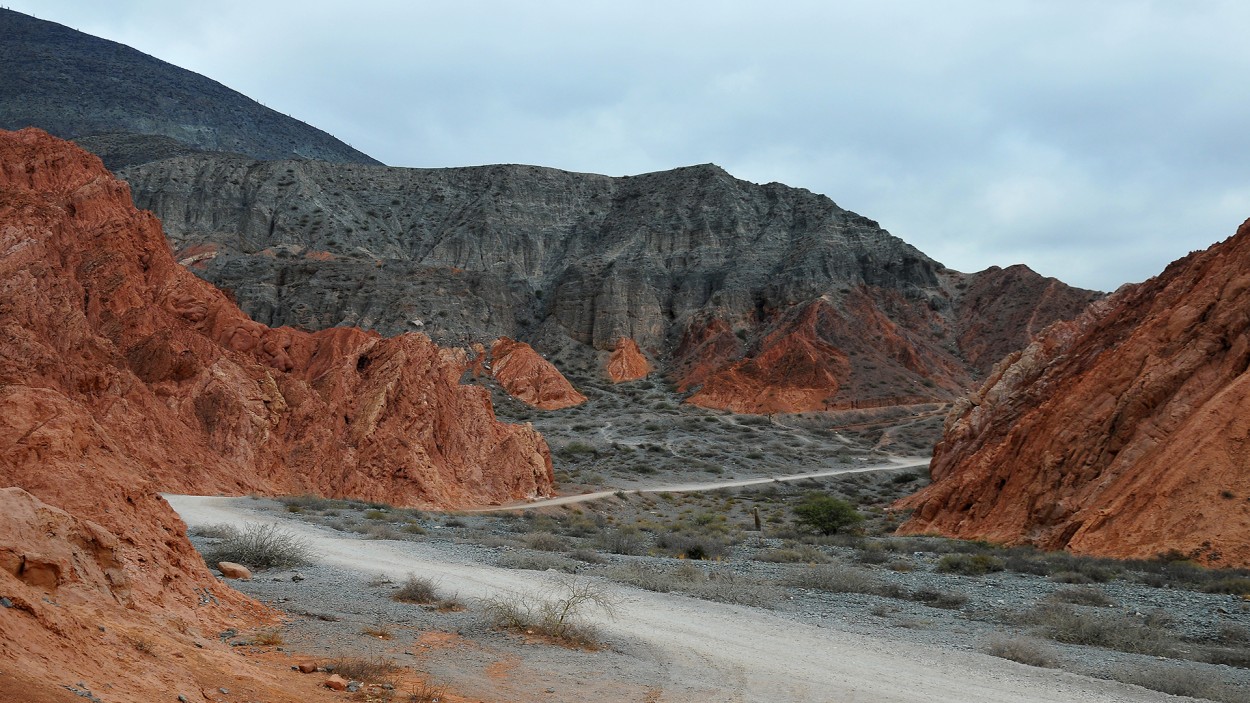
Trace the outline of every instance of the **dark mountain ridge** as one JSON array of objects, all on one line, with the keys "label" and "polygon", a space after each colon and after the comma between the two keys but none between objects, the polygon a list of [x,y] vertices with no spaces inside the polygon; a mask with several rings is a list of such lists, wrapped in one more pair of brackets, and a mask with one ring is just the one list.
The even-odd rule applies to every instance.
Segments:
[{"label": "dark mountain ridge", "polygon": [[349,163],[380,163],[320,130],[268,108],[212,80],[150,56],[129,47],[7,9],[0,9],[0,128],[13,130],[35,125],[61,138],[74,139],[101,156],[110,169],[177,154],[199,151],[235,152],[258,159],[310,159]]}]

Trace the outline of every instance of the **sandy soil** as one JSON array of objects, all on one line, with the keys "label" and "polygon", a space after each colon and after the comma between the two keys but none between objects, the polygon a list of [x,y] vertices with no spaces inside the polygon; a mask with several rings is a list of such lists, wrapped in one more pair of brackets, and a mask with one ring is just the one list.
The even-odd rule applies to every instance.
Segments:
[{"label": "sandy soil", "polygon": [[[1020,701],[1177,701],[1174,697],[1114,682],[1025,666],[985,655],[900,641],[885,631],[876,637],[798,623],[755,608],[726,605],[602,582],[618,601],[614,619],[600,613],[593,615],[602,632],[649,660],[641,667],[659,679],[649,683],[649,701],[836,701],[840,703],[900,702],[1001,703]],[[309,539],[317,559],[329,565],[398,578],[416,572],[437,580],[464,599],[486,598],[512,592],[541,594],[554,588],[556,574],[504,569],[478,564],[449,563],[432,549],[420,544],[354,539],[292,519],[256,512],[246,499],[184,496],[165,496],[190,527],[222,523],[271,522]],[[584,673],[587,680],[604,675],[589,652]],[[544,699],[539,688],[534,700]]]}]

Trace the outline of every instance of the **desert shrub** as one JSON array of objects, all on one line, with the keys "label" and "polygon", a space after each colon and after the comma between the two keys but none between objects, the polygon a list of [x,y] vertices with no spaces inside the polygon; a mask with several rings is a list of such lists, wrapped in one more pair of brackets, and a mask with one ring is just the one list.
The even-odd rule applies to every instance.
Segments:
[{"label": "desert shrub", "polygon": [[1019,636],[1013,637],[994,636],[985,645],[984,651],[989,655],[1006,659],[1031,666],[1047,668],[1056,668],[1058,664],[1058,658],[1053,648],[1043,642],[1032,638]]},{"label": "desert shrub", "polygon": [[908,595],[909,599],[937,608],[952,610],[959,609],[968,602],[968,596],[964,593],[952,591],[943,591],[932,588],[921,588]]},{"label": "desert shrub", "polygon": [[[308,494],[303,495],[278,497],[276,500],[285,506],[289,512],[298,512],[304,510],[322,510],[340,505],[341,501],[338,501]],[[298,510],[291,510],[292,507],[300,509]]]},{"label": "desert shrub", "polygon": [[1046,637],[1063,643],[1094,646],[1126,652],[1164,656],[1170,655],[1174,649],[1174,636],[1155,621],[1121,613],[1095,613],[1079,611],[1065,604],[1043,604],[1025,614],[1025,621],[1038,626]]},{"label": "desert shrub", "polygon": [[389,524],[373,524],[365,526],[358,531],[366,535],[369,539],[388,540],[395,540],[402,539],[402,534]]},{"label": "desert shrub", "polygon": [[258,631],[252,639],[253,644],[264,646],[279,646],[284,643],[284,639],[278,628],[267,628]]},{"label": "desert shrub", "polygon": [[605,564],[607,560],[595,550],[586,548],[578,548],[567,553],[568,557],[575,560],[590,564]]},{"label": "desert shrub", "polygon": [[1047,596],[1046,600],[1051,602],[1098,607],[1114,607],[1117,603],[1099,588],[1087,586],[1078,586],[1078,587],[1058,589]]},{"label": "desert shrub", "polygon": [[1207,593],[1214,593],[1240,595],[1245,596],[1250,594],[1250,578],[1235,576],[1226,576],[1213,579],[1204,584],[1201,590]]},{"label": "desert shrub", "polygon": [[677,590],[697,598],[740,605],[771,608],[784,597],[780,590],[763,580],[735,574],[731,571],[724,571],[713,571],[707,574],[703,578],[684,580]]},{"label": "desert shrub", "polygon": [[869,543],[856,552],[855,560],[860,563],[877,565],[886,563],[889,559],[889,554],[883,549],[879,543]]},{"label": "desert shrub", "polygon": [[520,632],[541,634],[572,646],[595,648],[597,641],[597,634],[593,626],[586,621],[586,611],[597,610],[610,617],[614,616],[614,601],[600,584],[574,576],[558,580],[553,586],[554,596],[541,596],[523,593],[513,593],[485,600],[485,612],[496,627]]},{"label": "desert shrub", "polygon": [[235,562],[254,568],[285,568],[309,563],[310,549],[306,540],[273,524],[249,523],[240,530],[222,538],[221,542],[211,548],[205,556],[210,563],[225,561]]},{"label": "desert shrub", "polygon": [[870,572],[859,568],[830,565],[821,565],[792,571],[783,578],[783,583],[788,586],[837,593],[858,593],[895,598],[902,598],[907,595],[905,590],[898,586],[879,579]]},{"label": "desert shrub", "polygon": [[1002,559],[984,554],[975,554],[956,553],[944,555],[939,561],[936,570],[940,573],[953,573],[972,576],[979,576],[1003,570],[1005,565]]},{"label": "desert shrub", "polygon": [[1074,585],[1087,585],[1095,583],[1094,579],[1083,573],[1075,571],[1061,571],[1053,573],[1050,577],[1050,580],[1059,583]]},{"label": "desert shrub", "polygon": [[388,514],[385,510],[377,509],[369,509],[364,512],[363,517],[369,520],[384,520],[388,518]]},{"label": "desert shrub", "polygon": [[544,571],[551,570],[573,573],[577,571],[580,565],[578,562],[560,555],[549,553],[532,553],[528,554],[510,553],[501,556],[497,561],[497,565],[504,568]]},{"label": "desert shrub", "polygon": [[1186,666],[1159,664],[1138,664],[1118,668],[1110,674],[1116,680],[1173,695],[1235,703],[1243,703],[1245,699],[1242,695],[1217,680],[1208,673],[1197,671]]},{"label": "desert shrub", "polygon": [[602,530],[596,540],[600,547],[614,554],[627,555],[635,555],[642,554],[646,549],[647,538],[634,526],[624,526]]},{"label": "desert shrub", "polygon": [[403,585],[391,594],[392,599],[400,602],[420,604],[433,604],[439,599],[437,588],[433,581],[427,578],[410,575]]},{"label": "desert shrub", "polygon": [[664,533],[656,537],[655,542],[656,547],[672,555],[697,560],[715,559],[723,556],[727,553],[728,545],[722,539],[708,535],[681,533]]},{"label": "desert shrub", "polygon": [[849,502],[826,494],[812,493],[792,509],[799,524],[820,534],[831,535],[862,522],[863,518]]},{"label": "desert shrub", "polygon": [[327,671],[337,674],[348,680],[370,683],[381,683],[388,682],[400,671],[400,667],[390,659],[380,656],[365,657],[344,655],[336,657],[327,662],[324,667]]}]

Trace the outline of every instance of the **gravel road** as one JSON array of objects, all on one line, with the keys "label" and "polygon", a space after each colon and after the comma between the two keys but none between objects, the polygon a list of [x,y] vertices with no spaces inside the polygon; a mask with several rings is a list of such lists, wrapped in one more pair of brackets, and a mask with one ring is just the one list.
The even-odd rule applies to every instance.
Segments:
[{"label": "gravel road", "polygon": [[[990,656],[900,640],[886,631],[873,636],[787,619],[764,610],[645,591],[605,581],[601,583],[618,602],[614,619],[601,614],[593,616],[605,636],[653,659],[645,668],[662,673],[663,680],[653,681],[659,701],[836,701],[840,703],[916,702],[1001,703],[1020,701],[1110,702],[1178,701],[1176,697],[1114,682],[1054,670],[1034,668]],[[362,540],[293,519],[257,511],[249,499],[169,495],[165,497],[190,527],[217,524],[274,523],[309,540],[316,559],[326,566],[401,579],[412,572],[429,576],[466,599],[487,598],[510,592],[541,594],[554,588],[556,574],[503,569],[465,559],[456,561],[427,544],[381,540]],[[599,675],[593,659],[587,659],[585,677]]]}]

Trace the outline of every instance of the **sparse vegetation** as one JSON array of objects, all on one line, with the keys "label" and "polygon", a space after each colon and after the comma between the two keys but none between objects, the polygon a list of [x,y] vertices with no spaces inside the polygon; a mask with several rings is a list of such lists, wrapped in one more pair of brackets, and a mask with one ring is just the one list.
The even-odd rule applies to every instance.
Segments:
[{"label": "sparse vegetation", "polygon": [[1052,646],[1033,638],[1021,636],[1006,637],[1002,636],[995,636],[990,638],[984,650],[989,655],[1006,659],[1031,666],[1046,668],[1056,668],[1059,664],[1058,658]]},{"label": "sparse vegetation", "polygon": [[597,645],[597,632],[585,619],[586,611],[594,609],[610,617],[614,616],[614,603],[606,591],[598,584],[583,578],[567,577],[556,582],[552,589],[555,595],[546,597],[531,594],[513,593],[489,599],[485,602],[485,612],[497,627],[525,634],[536,634],[548,637],[564,645],[594,649]]},{"label": "sparse vegetation", "polygon": [[212,546],[205,556],[209,563],[228,561],[259,569],[276,568],[287,568],[309,563],[309,547],[307,541],[273,524],[249,523],[240,530],[226,533],[218,544]]},{"label": "sparse vegetation", "polygon": [[438,590],[434,582],[427,578],[410,575],[401,587],[391,594],[392,599],[401,602],[419,604],[431,604],[437,602],[439,598]]}]

